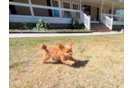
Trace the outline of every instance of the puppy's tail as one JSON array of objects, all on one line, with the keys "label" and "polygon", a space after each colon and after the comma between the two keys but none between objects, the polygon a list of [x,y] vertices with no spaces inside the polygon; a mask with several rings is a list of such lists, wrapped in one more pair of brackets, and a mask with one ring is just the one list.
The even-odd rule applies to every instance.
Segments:
[{"label": "puppy's tail", "polygon": [[40,43],[39,48],[46,50],[46,45],[41,44]]}]

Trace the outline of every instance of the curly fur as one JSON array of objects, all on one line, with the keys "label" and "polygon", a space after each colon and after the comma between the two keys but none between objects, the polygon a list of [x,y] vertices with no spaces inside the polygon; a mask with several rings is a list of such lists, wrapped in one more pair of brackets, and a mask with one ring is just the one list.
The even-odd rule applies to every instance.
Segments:
[{"label": "curly fur", "polygon": [[45,63],[50,57],[53,61],[54,59],[61,60],[61,62],[68,65],[72,65],[76,63],[77,62],[79,62],[73,58],[72,55],[72,44],[74,43],[70,42],[69,45],[63,46],[65,45],[59,44],[57,45],[59,46],[49,45],[40,44],[39,47],[44,50],[43,54],[42,63]]}]

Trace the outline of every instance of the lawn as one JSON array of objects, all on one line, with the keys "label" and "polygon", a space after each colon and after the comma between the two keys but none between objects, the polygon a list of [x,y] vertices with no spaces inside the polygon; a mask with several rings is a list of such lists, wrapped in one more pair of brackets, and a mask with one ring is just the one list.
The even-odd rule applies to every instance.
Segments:
[{"label": "lawn", "polygon": [[[67,37],[50,37],[42,38],[44,37],[36,38],[10,38],[9,41],[9,84],[10,88],[123,88],[124,86],[124,34],[120,34],[118,35],[95,35],[91,36]],[[50,60],[48,60],[46,64],[41,64],[42,54],[43,50],[39,49],[38,45],[40,44],[53,45],[58,45],[58,43],[61,43],[65,45],[69,43],[69,41],[73,41],[73,57],[76,59],[80,60],[76,65],[70,66],[63,64],[60,62],[54,62]]]}]

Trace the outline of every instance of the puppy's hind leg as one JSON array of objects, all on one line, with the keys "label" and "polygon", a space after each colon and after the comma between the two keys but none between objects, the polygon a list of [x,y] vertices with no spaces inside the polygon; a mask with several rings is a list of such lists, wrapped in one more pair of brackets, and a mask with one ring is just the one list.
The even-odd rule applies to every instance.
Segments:
[{"label": "puppy's hind leg", "polygon": [[50,60],[55,62],[59,60],[52,58],[51,58],[52,59]]},{"label": "puppy's hind leg", "polygon": [[50,57],[48,56],[43,56],[41,63],[42,62],[43,65]]},{"label": "puppy's hind leg", "polygon": [[54,61],[54,58],[51,57],[51,61]]}]

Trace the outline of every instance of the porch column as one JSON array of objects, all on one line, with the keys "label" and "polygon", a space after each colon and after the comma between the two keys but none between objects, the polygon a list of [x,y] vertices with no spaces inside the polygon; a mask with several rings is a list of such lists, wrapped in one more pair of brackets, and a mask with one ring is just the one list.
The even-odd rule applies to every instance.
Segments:
[{"label": "porch column", "polygon": [[101,19],[100,20],[102,21],[102,17],[103,5],[103,0],[102,0],[101,5],[101,13],[100,17]]},{"label": "porch column", "polygon": [[58,0],[59,7],[60,19],[62,19],[61,8],[60,0]]},{"label": "porch column", "polygon": [[34,14],[33,9],[31,4],[31,0],[28,0],[30,8],[30,11],[33,18],[34,16]]},{"label": "porch column", "polygon": [[[112,9],[111,15],[113,15],[114,5],[114,4],[113,2]],[[113,16],[110,17],[113,18]]]},{"label": "porch column", "polygon": [[82,17],[81,10],[82,12],[81,7],[81,0],[80,1],[80,19],[82,18],[81,15]]}]

